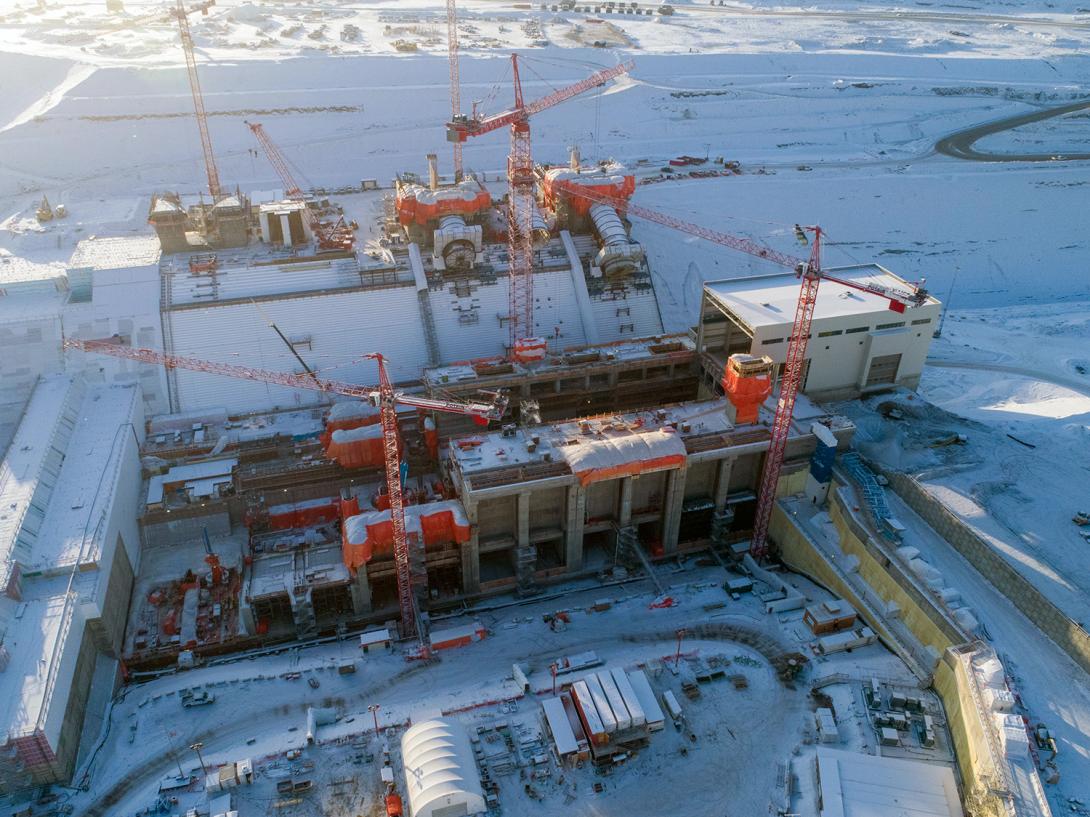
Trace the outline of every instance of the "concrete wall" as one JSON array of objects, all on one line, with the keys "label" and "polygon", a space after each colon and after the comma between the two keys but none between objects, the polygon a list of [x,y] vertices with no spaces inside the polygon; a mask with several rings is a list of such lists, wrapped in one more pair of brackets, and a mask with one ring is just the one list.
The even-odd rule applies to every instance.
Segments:
[{"label": "concrete wall", "polygon": [[957,550],[1044,633],[1061,647],[1083,669],[1090,672],[1090,634],[1067,616],[1030,582],[1001,556],[969,526],[931,495],[914,478],[902,473],[888,471],[886,475],[895,491],[912,509]]},{"label": "concrete wall", "polygon": [[196,513],[187,513],[185,508],[168,514],[156,514],[153,521],[145,520],[143,527],[144,542],[149,545],[176,544],[202,539],[202,530],[206,528],[210,537],[230,535],[231,531],[231,521],[226,509],[220,513],[208,514],[206,510],[196,509]]},{"label": "concrete wall", "polygon": [[[73,774],[85,718],[87,704],[93,679],[98,651],[88,627],[79,632],[74,628],[70,640],[79,645],[77,656],[70,684],[68,699],[63,708],[63,720],[58,741],[55,748],[56,759],[52,771],[54,781],[68,782]],[[62,702],[58,701],[54,705],[60,710]]]}]

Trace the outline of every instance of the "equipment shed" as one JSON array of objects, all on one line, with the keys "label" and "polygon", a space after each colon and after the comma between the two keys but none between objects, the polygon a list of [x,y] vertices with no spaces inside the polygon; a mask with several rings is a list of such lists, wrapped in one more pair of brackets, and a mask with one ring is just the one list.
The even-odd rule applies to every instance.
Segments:
[{"label": "equipment shed", "polygon": [[411,817],[460,817],[482,813],[486,808],[473,751],[466,731],[460,724],[446,719],[437,718],[423,721],[409,728],[402,737],[401,746]]}]

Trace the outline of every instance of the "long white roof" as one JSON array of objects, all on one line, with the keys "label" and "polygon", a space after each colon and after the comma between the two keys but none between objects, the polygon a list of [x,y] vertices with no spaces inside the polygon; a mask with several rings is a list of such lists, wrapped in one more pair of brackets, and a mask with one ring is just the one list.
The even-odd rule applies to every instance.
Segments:
[{"label": "long white roof", "polygon": [[[705,293],[752,329],[769,326],[790,325],[794,319],[800,291],[800,281],[793,272],[705,282]],[[876,314],[892,315],[887,298],[826,280],[821,283],[814,313],[814,320],[868,316]],[[827,269],[828,273],[844,280],[909,291],[910,286],[901,278],[877,264],[862,265]],[[928,303],[937,304],[937,300],[929,299]]]}]

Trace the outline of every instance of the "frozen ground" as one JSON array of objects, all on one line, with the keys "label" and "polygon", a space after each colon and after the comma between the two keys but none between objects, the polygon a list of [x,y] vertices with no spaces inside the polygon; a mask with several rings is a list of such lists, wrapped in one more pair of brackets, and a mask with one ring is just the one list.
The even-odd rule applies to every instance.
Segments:
[{"label": "frozen ground", "polygon": [[[353,776],[359,781],[351,803],[330,806],[329,814],[366,813],[375,806],[378,770],[371,762],[352,763],[357,753],[379,754],[367,705],[377,703],[383,729],[444,711],[472,726],[504,720],[536,726],[537,694],[518,701],[517,714],[503,712],[498,702],[520,696],[510,676],[513,661],[529,666],[533,690],[545,693],[551,685],[547,664],[561,656],[592,649],[609,665],[647,665],[656,687],[681,693],[678,679],[663,666],[673,661],[675,628],[707,622],[767,635],[788,649],[809,651],[810,636],[799,611],[774,617],[763,614],[758,600],[749,595],[734,603],[720,590],[721,569],[697,569],[669,576],[674,607],[653,610],[649,582],[609,590],[591,589],[558,600],[497,610],[478,616],[493,632],[483,643],[443,653],[437,666],[406,662],[401,654],[361,656],[351,641],[201,669],[134,686],[114,704],[101,746],[90,762],[90,788],[69,798],[78,815],[128,814],[154,801],[157,782],[177,768],[172,751],[188,771],[197,764],[187,745],[201,739],[208,765],[253,756],[259,777],[254,788],[238,790],[243,802],[270,805],[272,781],[291,773],[322,782],[311,798],[328,797],[334,779]],[[505,814],[548,814],[575,801],[592,814],[613,815],[667,812],[682,786],[692,815],[719,815],[725,788],[742,814],[763,814],[777,794],[778,765],[786,764],[794,748],[813,739],[812,716],[804,685],[793,691],[779,684],[761,654],[730,640],[700,640],[694,636],[682,644],[686,657],[724,655],[751,684],[740,692],[725,681],[715,682],[695,704],[682,696],[689,726],[682,734],[670,727],[652,737],[651,746],[609,778],[598,778],[587,768],[537,785],[542,803],[527,797],[518,779],[500,778]],[[812,678],[839,673],[864,681],[873,674],[911,684],[907,670],[879,645],[820,660],[810,671]],[[305,706],[334,706],[341,720],[318,731],[320,746],[305,748]],[[845,703],[842,716],[844,741],[862,751],[876,751],[867,726],[852,723]],[[205,685],[218,698],[212,706],[182,710],[177,691]],[[559,609],[572,610],[572,625],[564,632],[552,632],[540,616]],[[604,597],[614,599],[612,610],[602,613],[583,612],[585,606]],[[340,676],[333,668],[345,659],[357,659],[357,674]],[[825,598],[824,593],[801,579],[792,580],[811,598]],[[304,748],[303,756],[292,764],[283,755],[291,748]],[[597,779],[605,783],[604,797],[591,791]],[[726,606],[709,612],[704,605],[725,602]],[[303,675],[295,681],[280,676],[294,671]],[[321,685],[313,690],[305,680],[314,677]],[[396,750],[399,732],[389,739]]]}]

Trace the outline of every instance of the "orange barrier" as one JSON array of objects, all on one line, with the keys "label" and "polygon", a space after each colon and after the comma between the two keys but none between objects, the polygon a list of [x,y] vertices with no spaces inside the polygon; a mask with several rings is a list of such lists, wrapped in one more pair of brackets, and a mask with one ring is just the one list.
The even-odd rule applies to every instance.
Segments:
[{"label": "orange barrier", "polygon": [[[354,571],[377,555],[390,555],[393,551],[393,532],[390,511],[386,509],[359,513],[345,517],[342,529],[342,551],[345,565]],[[453,543],[460,544],[469,540],[471,534],[468,519],[460,502],[456,500],[447,500],[439,502],[405,507],[406,530],[409,535],[421,538],[426,548],[436,545]],[[358,500],[354,499],[342,502],[342,507],[346,512],[358,508]]]},{"label": "orange barrier", "polygon": [[382,428],[378,423],[351,429],[344,429],[333,431],[325,451],[327,457],[345,468],[378,467],[384,463],[384,454]]},{"label": "orange barrier", "polygon": [[[574,213],[585,217],[596,202],[573,194],[563,189],[565,185],[582,189],[594,194],[617,200],[626,201],[633,195],[636,184],[634,175],[594,175],[586,174],[578,175],[565,169],[547,170],[542,184],[545,205],[547,209],[555,211],[559,198],[563,198]],[[598,183],[588,183],[592,178]]]},{"label": "orange barrier", "polygon": [[270,507],[268,511],[268,523],[270,528],[277,530],[306,527],[335,521],[341,517],[340,501],[338,497],[328,497],[294,503],[283,504]]},{"label": "orange barrier", "polygon": [[414,185],[399,188],[396,203],[399,222],[404,225],[412,223],[423,225],[434,222],[447,215],[473,215],[486,209],[492,204],[489,192],[474,181],[467,180],[456,188],[442,188],[434,192],[422,186]]}]

